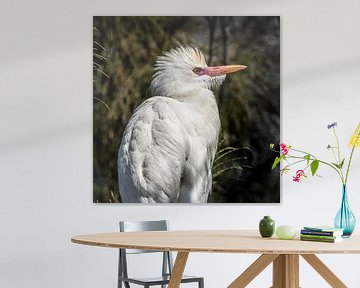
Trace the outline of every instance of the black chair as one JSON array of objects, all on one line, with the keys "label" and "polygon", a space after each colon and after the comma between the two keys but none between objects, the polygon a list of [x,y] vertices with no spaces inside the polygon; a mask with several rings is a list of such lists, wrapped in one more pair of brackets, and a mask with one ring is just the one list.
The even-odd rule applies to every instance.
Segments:
[{"label": "black chair", "polygon": [[[130,288],[130,283],[140,285],[145,288],[149,288],[151,286],[161,286],[163,288],[169,283],[173,265],[172,253],[168,251],[165,252],[144,250],[126,249],[119,249],[118,283],[118,288],[122,288],[122,284],[124,283],[125,288]],[[127,265],[127,254],[140,254],[142,253],[163,253],[162,274],[160,277],[144,278],[136,278],[128,276]],[[120,221],[120,232],[149,231],[168,231],[168,224],[167,220],[160,220],[158,221]],[[182,277],[181,283],[198,283],[198,288],[204,288],[204,281],[203,277],[185,276]]]}]

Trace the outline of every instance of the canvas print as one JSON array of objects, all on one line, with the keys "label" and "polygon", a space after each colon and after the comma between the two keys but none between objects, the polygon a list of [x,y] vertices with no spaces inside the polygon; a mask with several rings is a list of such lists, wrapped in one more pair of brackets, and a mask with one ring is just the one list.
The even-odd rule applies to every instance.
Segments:
[{"label": "canvas print", "polygon": [[270,169],[276,156],[267,143],[279,143],[280,135],[280,18],[276,16],[223,16],[176,17],[94,16],[93,21],[93,202],[101,203],[280,203],[279,171]]}]

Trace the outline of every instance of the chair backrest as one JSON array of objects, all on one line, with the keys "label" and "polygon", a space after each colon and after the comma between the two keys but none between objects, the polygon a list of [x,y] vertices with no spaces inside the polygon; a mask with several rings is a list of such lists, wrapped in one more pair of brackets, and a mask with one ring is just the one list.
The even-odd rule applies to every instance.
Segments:
[{"label": "chair backrest", "polygon": [[[121,221],[119,222],[120,228],[120,232],[127,232],[148,231],[167,231],[169,226],[167,220],[158,220],[154,221]],[[148,253],[152,253],[161,252],[159,251],[141,250],[131,249],[126,249],[126,254],[133,254]]]},{"label": "chair backrest", "polygon": [[148,231],[167,231],[168,229],[168,221],[166,220],[156,220],[154,221],[120,221],[120,231],[123,232]]},{"label": "chair backrest", "polygon": [[[127,266],[127,259],[126,255],[129,254],[152,253],[157,253],[161,252],[163,254],[162,267],[162,276],[171,275],[172,271],[173,263],[171,252],[167,251],[163,252],[159,251],[139,250],[133,249],[119,249],[119,268],[118,275],[121,276],[128,277]],[[120,228],[120,232],[125,232],[148,231],[167,231],[169,227],[167,220],[160,220],[156,221],[119,221]],[[130,287],[128,283],[124,282],[126,287]],[[121,282],[119,279],[118,284],[121,288]]]}]

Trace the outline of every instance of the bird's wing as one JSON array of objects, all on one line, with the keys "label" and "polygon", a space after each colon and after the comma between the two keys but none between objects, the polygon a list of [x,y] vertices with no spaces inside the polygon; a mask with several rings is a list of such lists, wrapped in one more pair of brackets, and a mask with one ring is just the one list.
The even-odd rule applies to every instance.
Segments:
[{"label": "bird's wing", "polygon": [[184,134],[188,141],[186,160],[186,164],[181,182],[180,202],[201,203],[206,203],[212,187],[212,167],[217,147],[220,127],[220,120],[218,116],[218,112],[215,99],[212,106],[208,100],[214,97],[211,91],[197,91],[196,97],[196,101],[185,104],[186,109],[178,110],[179,118],[182,119],[182,126],[184,130]]},{"label": "bird's wing", "polygon": [[125,130],[119,151],[118,162],[118,166],[120,190],[123,202],[177,202],[179,197],[181,180],[186,163],[186,151],[188,151],[188,144],[182,128],[181,122],[176,112],[183,103],[170,98],[157,96],[150,98],[140,105],[131,118]]},{"label": "bird's wing", "polygon": [[[120,193],[124,202],[179,202],[202,203],[207,202],[208,195],[211,188],[211,170],[217,146],[220,124],[215,99],[211,91],[205,89],[197,92],[194,102],[182,101],[166,97],[157,96],[150,98],[140,105],[131,118],[125,130],[119,151],[118,164]],[[213,98],[213,102],[208,100]]]}]

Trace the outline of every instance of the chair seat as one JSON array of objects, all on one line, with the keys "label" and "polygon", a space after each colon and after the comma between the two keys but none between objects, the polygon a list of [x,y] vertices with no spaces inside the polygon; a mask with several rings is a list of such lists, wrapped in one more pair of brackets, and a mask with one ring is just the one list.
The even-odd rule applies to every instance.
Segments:
[{"label": "chair seat", "polygon": [[[119,277],[119,280],[140,285],[148,284],[152,285],[156,285],[167,284],[170,280],[170,276],[165,276],[163,277],[159,277],[139,278],[133,277],[129,279],[129,278],[124,277]],[[193,282],[200,281],[201,277],[183,275],[181,282],[182,283]]]}]

